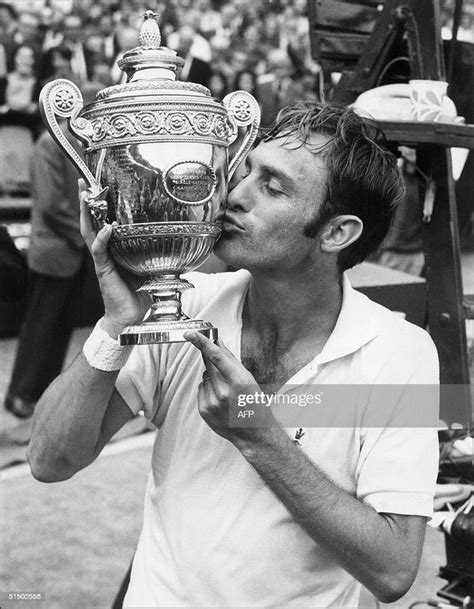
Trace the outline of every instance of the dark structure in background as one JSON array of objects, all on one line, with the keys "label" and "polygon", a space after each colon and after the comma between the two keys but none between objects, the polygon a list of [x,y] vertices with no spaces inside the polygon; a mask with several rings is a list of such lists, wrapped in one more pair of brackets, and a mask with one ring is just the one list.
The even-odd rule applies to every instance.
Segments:
[{"label": "dark structure in background", "polygon": [[[417,166],[436,182],[436,193],[431,218],[421,228],[426,265],[427,310],[430,332],[439,350],[441,369],[441,383],[458,384],[467,389],[459,400],[449,399],[449,391],[441,392],[441,416],[448,422],[460,420],[470,425],[472,413],[465,321],[474,318],[474,298],[463,294],[460,263],[461,238],[466,248],[470,245],[472,211],[474,128],[472,101],[474,63],[473,59],[474,45],[455,41],[462,8],[462,0],[456,0],[453,24],[453,40],[443,44],[440,37],[441,27],[438,0],[387,0],[379,13],[382,3],[371,0],[344,1],[322,0],[309,0],[308,4],[313,58],[320,62],[330,86],[332,71],[342,72],[342,77],[332,92],[327,85],[326,90],[334,99],[351,104],[362,92],[375,87],[416,78],[448,81],[450,85],[448,92],[457,105],[458,113],[466,118],[467,126],[429,123],[382,122],[388,140],[417,148]],[[474,513],[470,513],[462,514],[455,519],[446,540],[447,566],[440,568],[440,575],[449,582],[437,593],[455,606],[474,607]],[[450,150],[451,145],[472,149],[456,188],[453,183]],[[466,472],[460,472],[450,458],[445,464],[441,458],[441,476],[472,483],[474,473],[472,461]],[[420,182],[420,201],[424,199],[426,185]]]},{"label": "dark structure in background", "polygon": [[[32,161],[32,227],[31,242],[28,254],[29,279],[27,293],[27,306],[21,329],[16,357],[4,406],[18,418],[27,418],[32,416],[35,404],[51,381],[60,373],[73,329],[81,317],[89,325],[96,322],[104,311],[92,261],[80,233],[77,186],[78,172],[46,131],[37,142]],[[70,143],[78,148],[77,142],[71,135],[67,134]]]},{"label": "dark structure in background", "polygon": [[308,11],[310,23],[311,45],[311,51],[314,58],[320,64],[327,75],[333,72],[341,72],[355,67],[366,46],[367,41],[374,28],[379,12],[377,7],[384,3],[373,0],[352,2],[341,0],[308,0]]},{"label": "dark structure in background", "polygon": [[[312,53],[327,73],[337,70],[342,72],[342,77],[332,92],[332,99],[350,104],[364,91],[389,82],[407,81],[411,78],[446,80],[446,74],[443,45],[440,35],[441,28],[439,2],[432,0],[388,0],[383,4],[369,0],[350,2],[327,0],[308,0]],[[427,315],[430,332],[439,350],[441,369],[441,383],[466,385],[465,397],[454,404],[442,399],[441,417],[448,422],[458,421],[469,424],[471,420],[471,399],[468,386],[470,382],[465,321],[474,317],[473,300],[462,293],[458,215],[449,146],[474,148],[474,127],[469,125],[383,121],[382,126],[390,141],[416,148],[418,168],[437,184],[432,214],[422,228],[427,294]],[[461,58],[456,45],[447,61],[454,75],[456,62]],[[421,202],[426,196],[426,183],[421,180],[419,189]],[[473,88],[465,94],[467,100]]]}]

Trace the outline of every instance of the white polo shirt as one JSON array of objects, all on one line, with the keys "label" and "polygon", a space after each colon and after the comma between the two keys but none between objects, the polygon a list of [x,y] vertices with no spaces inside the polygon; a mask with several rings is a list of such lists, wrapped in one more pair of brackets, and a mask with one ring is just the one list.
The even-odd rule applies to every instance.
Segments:
[{"label": "white polo shirt", "polygon": [[[200,417],[197,407],[197,392],[204,368],[199,351],[187,343],[135,348],[129,361],[118,377],[117,388],[133,412],[143,411],[159,427],[145,499],[143,527],[133,564],[131,580],[123,607],[357,607],[360,584],[303,530],[232,443],[215,434]],[[438,464],[437,429],[354,427],[308,427],[299,442],[302,450],[338,485],[379,512],[431,516]],[[322,352],[288,382],[292,384],[438,384],[438,362],[436,350],[428,334],[353,289],[344,277],[342,307],[335,327]],[[246,271],[211,275],[192,273],[187,276],[197,288],[183,294],[183,309],[189,316],[213,322],[226,346],[239,358],[242,312],[250,277]],[[394,400],[393,409],[413,407],[404,400]],[[286,429],[293,438],[295,429]]]}]

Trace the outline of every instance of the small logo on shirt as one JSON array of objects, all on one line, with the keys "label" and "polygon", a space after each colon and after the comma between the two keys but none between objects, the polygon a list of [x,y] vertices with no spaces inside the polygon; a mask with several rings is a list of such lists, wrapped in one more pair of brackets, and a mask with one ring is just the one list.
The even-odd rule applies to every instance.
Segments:
[{"label": "small logo on shirt", "polygon": [[300,440],[305,434],[303,428],[300,428],[296,431],[295,436],[294,443],[300,445],[299,439]]}]

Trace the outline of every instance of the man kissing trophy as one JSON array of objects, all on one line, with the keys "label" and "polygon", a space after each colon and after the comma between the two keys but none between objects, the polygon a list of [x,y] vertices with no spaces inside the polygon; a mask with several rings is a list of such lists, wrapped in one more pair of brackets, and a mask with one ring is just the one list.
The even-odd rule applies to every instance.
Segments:
[{"label": "man kissing trophy", "polygon": [[[212,97],[210,91],[202,85],[175,80],[184,62],[175,52],[161,45],[161,38],[155,12],[146,11],[139,36],[140,45],[126,53],[117,65],[127,74],[127,82],[100,90],[94,102],[84,107],[81,93],[75,84],[65,79],[54,80],[43,88],[40,97],[40,109],[47,129],[76,166],[89,186],[88,204],[97,232],[106,222],[114,224],[108,250],[116,263],[126,270],[144,279],[137,291],[149,292],[152,300],[150,312],[141,324],[127,327],[120,336],[121,345],[134,345],[185,341],[183,334],[189,330],[197,330],[212,338],[217,339],[217,330],[209,322],[189,319],[181,310],[181,292],[194,286],[179,275],[184,272],[194,270],[208,257],[221,233],[221,222],[230,178],[255,141],[260,121],[260,108],[252,95],[241,90],[228,94],[222,102]],[[64,136],[57,119],[67,119],[70,131],[84,144],[85,163]],[[233,158],[229,159],[228,148],[240,136],[241,142]]]}]

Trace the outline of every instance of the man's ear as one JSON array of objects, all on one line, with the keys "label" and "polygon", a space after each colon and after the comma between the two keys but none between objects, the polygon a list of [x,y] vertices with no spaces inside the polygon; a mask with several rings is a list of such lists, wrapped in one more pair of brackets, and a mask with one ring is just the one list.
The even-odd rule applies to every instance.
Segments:
[{"label": "man's ear", "polygon": [[338,215],[327,222],[321,233],[320,240],[320,245],[323,252],[338,252],[355,242],[361,236],[363,229],[363,223],[361,219],[354,215]]}]

